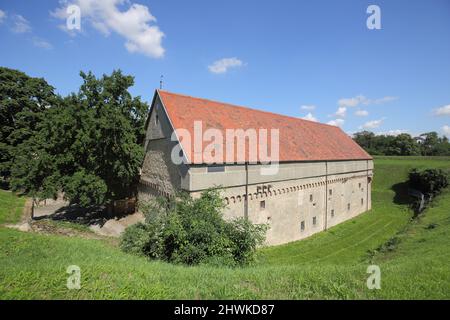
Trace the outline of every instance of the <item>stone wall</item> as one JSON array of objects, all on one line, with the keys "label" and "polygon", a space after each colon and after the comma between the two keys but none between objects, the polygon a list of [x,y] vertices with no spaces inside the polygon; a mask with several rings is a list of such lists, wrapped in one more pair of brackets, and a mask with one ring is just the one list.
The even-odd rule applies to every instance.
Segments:
[{"label": "stone wall", "polygon": [[175,165],[171,159],[171,153],[175,142],[171,141],[172,128],[168,119],[158,98],[153,105],[149,118],[144,147],[146,151],[141,171],[141,175],[140,182],[138,186],[138,201],[145,201],[153,198],[157,196],[168,196],[173,195],[175,191],[181,189],[181,181],[186,174],[187,169]]},{"label": "stone wall", "polygon": [[[278,177],[266,177],[267,183],[253,183],[262,180],[255,167],[249,167],[248,204],[248,218],[254,223],[268,223],[270,228],[267,234],[267,244],[272,245],[285,243],[302,239],[352,218],[371,208],[371,179],[373,172],[373,161],[342,161],[338,162],[326,162],[286,164],[289,169],[285,170],[285,164],[280,164],[280,174],[290,173],[291,177],[295,176],[300,177],[281,181],[277,181]],[[245,216],[245,185],[223,187],[222,194],[227,205],[224,215],[227,219]],[[240,176],[245,180],[245,167],[239,168],[234,166],[229,177],[230,170],[227,166],[225,172],[219,173],[211,173],[203,172],[204,178],[203,184],[212,183],[223,186],[228,181],[234,181],[235,173],[241,171]],[[191,192],[192,196],[197,197],[201,194],[201,190]],[[198,180],[200,168],[196,168]]]}]

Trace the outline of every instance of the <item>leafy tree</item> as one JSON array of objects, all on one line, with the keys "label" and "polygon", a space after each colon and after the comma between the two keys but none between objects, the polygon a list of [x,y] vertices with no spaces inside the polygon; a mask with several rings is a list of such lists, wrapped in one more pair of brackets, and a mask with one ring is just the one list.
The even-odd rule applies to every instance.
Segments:
[{"label": "leafy tree", "polygon": [[37,124],[42,120],[44,112],[48,107],[57,104],[58,98],[54,93],[54,88],[47,83],[44,79],[30,77],[22,72],[4,67],[0,67],[0,177],[5,180],[9,180],[11,172],[11,167],[17,146],[32,136],[35,132]]},{"label": "leafy tree", "polygon": [[389,155],[410,156],[415,155],[419,155],[420,153],[419,147],[414,139],[410,135],[406,133],[402,133],[394,137],[391,142],[387,147],[387,152]]},{"label": "leafy tree", "polygon": [[450,155],[450,144],[448,138],[445,136],[441,138],[440,139],[439,143],[434,147],[436,155]]},{"label": "leafy tree", "polygon": [[374,146],[374,141],[376,138],[375,134],[372,132],[367,131],[363,131],[361,132],[355,133],[353,138],[360,146],[366,150],[371,151],[374,149],[375,145]]},{"label": "leafy tree", "polygon": [[144,135],[144,123],[148,107],[139,97],[133,98],[127,89],[134,84],[133,77],[124,75],[119,71],[115,71],[109,76],[105,75],[98,79],[91,73],[80,73],[83,82],[78,93],[70,95],[61,100],[61,104],[52,107],[45,111],[45,119],[38,124],[36,134],[19,146],[19,151],[12,172],[12,186],[39,198],[55,197],[58,191],[62,191],[70,202],[86,206],[104,204],[111,200],[131,195],[144,154],[142,146]]},{"label": "leafy tree", "polygon": [[450,155],[450,146],[449,141],[447,137],[439,137],[436,132],[430,132],[420,135],[423,139],[423,143],[421,145],[422,154],[426,156]]},{"label": "leafy tree", "polygon": [[430,132],[420,135],[425,138],[422,145],[422,154],[425,156],[429,156],[436,155],[436,147],[440,141],[437,133],[435,132]]}]

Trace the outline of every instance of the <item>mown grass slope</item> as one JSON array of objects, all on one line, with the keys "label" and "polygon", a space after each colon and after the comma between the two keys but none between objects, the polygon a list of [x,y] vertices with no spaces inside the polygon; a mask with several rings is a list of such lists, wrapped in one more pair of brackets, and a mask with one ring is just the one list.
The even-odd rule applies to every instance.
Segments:
[{"label": "mown grass slope", "polygon": [[0,190],[0,224],[17,223],[20,219],[22,214],[23,208],[25,202],[25,198],[18,196],[11,192]]},{"label": "mown grass slope", "polygon": [[[277,247],[261,249],[258,263],[252,266],[236,269],[205,266],[187,267],[152,261],[126,254],[108,241],[26,233],[0,227],[0,299],[55,298],[82,299],[90,298],[185,299],[237,299],[279,299],[420,298],[450,298],[450,261],[447,248],[450,244],[450,194],[448,190],[437,198],[432,208],[428,209],[423,217],[412,223],[410,219],[412,215],[405,203],[403,183],[409,169],[413,167],[432,167],[449,168],[450,158],[429,159],[413,158],[376,159],[373,192],[373,210],[358,217],[305,240]],[[382,290],[369,290],[366,286],[368,264],[379,264],[382,274]],[[67,290],[66,285],[66,268],[73,264],[81,267],[81,290]],[[394,250],[369,257],[368,253],[393,237],[400,239]]]},{"label": "mown grass slope", "polygon": [[327,231],[315,235],[304,241],[296,242],[262,250],[262,258],[264,262],[271,265],[288,264],[293,264],[297,265],[319,263],[346,264],[358,262],[366,257],[367,250],[374,249],[389,239],[409,222],[412,214],[407,205],[407,191],[405,183],[409,171],[413,168],[437,168],[450,169],[450,157],[429,158],[411,157],[380,157],[375,160],[375,171],[372,192],[372,210],[356,218],[334,227]]}]

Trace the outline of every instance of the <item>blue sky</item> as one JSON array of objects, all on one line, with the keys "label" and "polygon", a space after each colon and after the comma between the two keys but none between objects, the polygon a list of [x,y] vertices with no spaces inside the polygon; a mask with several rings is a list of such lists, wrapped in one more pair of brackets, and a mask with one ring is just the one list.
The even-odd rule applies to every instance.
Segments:
[{"label": "blue sky", "polygon": [[[160,75],[164,74],[164,90],[217,100],[298,117],[311,116],[321,122],[338,124],[348,133],[368,129],[377,133],[406,131],[414,135],[433,130],[450,137],[450,1],[419,1],[336,1],[202,0],[188,1],[182,0],[146,1],[104,0],[99,4],[92,0],[54,1],[0,0],[0,65],[21,70],[33,76],[43,77],[63,95],[77,90],[80,84],[79,70],[92,71],[98,75],[119,69],[136,77],[132,93],[150,102],[154,89],[159,86]],[[66,26],[66,6],[77,3],[81,10],[81,30],[69,31]],[[372,4],[378,5],[381,11],[381,30],[368,30],[366,8]]]}]

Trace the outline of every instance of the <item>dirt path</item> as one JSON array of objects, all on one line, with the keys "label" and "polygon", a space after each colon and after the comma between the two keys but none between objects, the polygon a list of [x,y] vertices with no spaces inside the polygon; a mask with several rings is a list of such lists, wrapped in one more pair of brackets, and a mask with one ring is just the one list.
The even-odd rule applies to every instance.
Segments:
[{"label": "dirt path", "polygon": [[35,207],[34,214],[34,221],[32,218],[32,209],[33,211],[32,199],[27,198],[23,209],[22,216],[19,223],[13,224],[7,224],[6,227],[15,229],[26,232],[35,232],[45,234],[53,234],[67,236],[75,236],[92,239],[117,238],[128,226],[144,220],[144,216],[140,213],[136,213],[119,218],[104,219],[103,221],[93,223],[89,225],[82,224],[75,222],[60,220],[52,220],[55,213],[63,207],[63,203],[58,202],[52,203],[46,206]]}]

